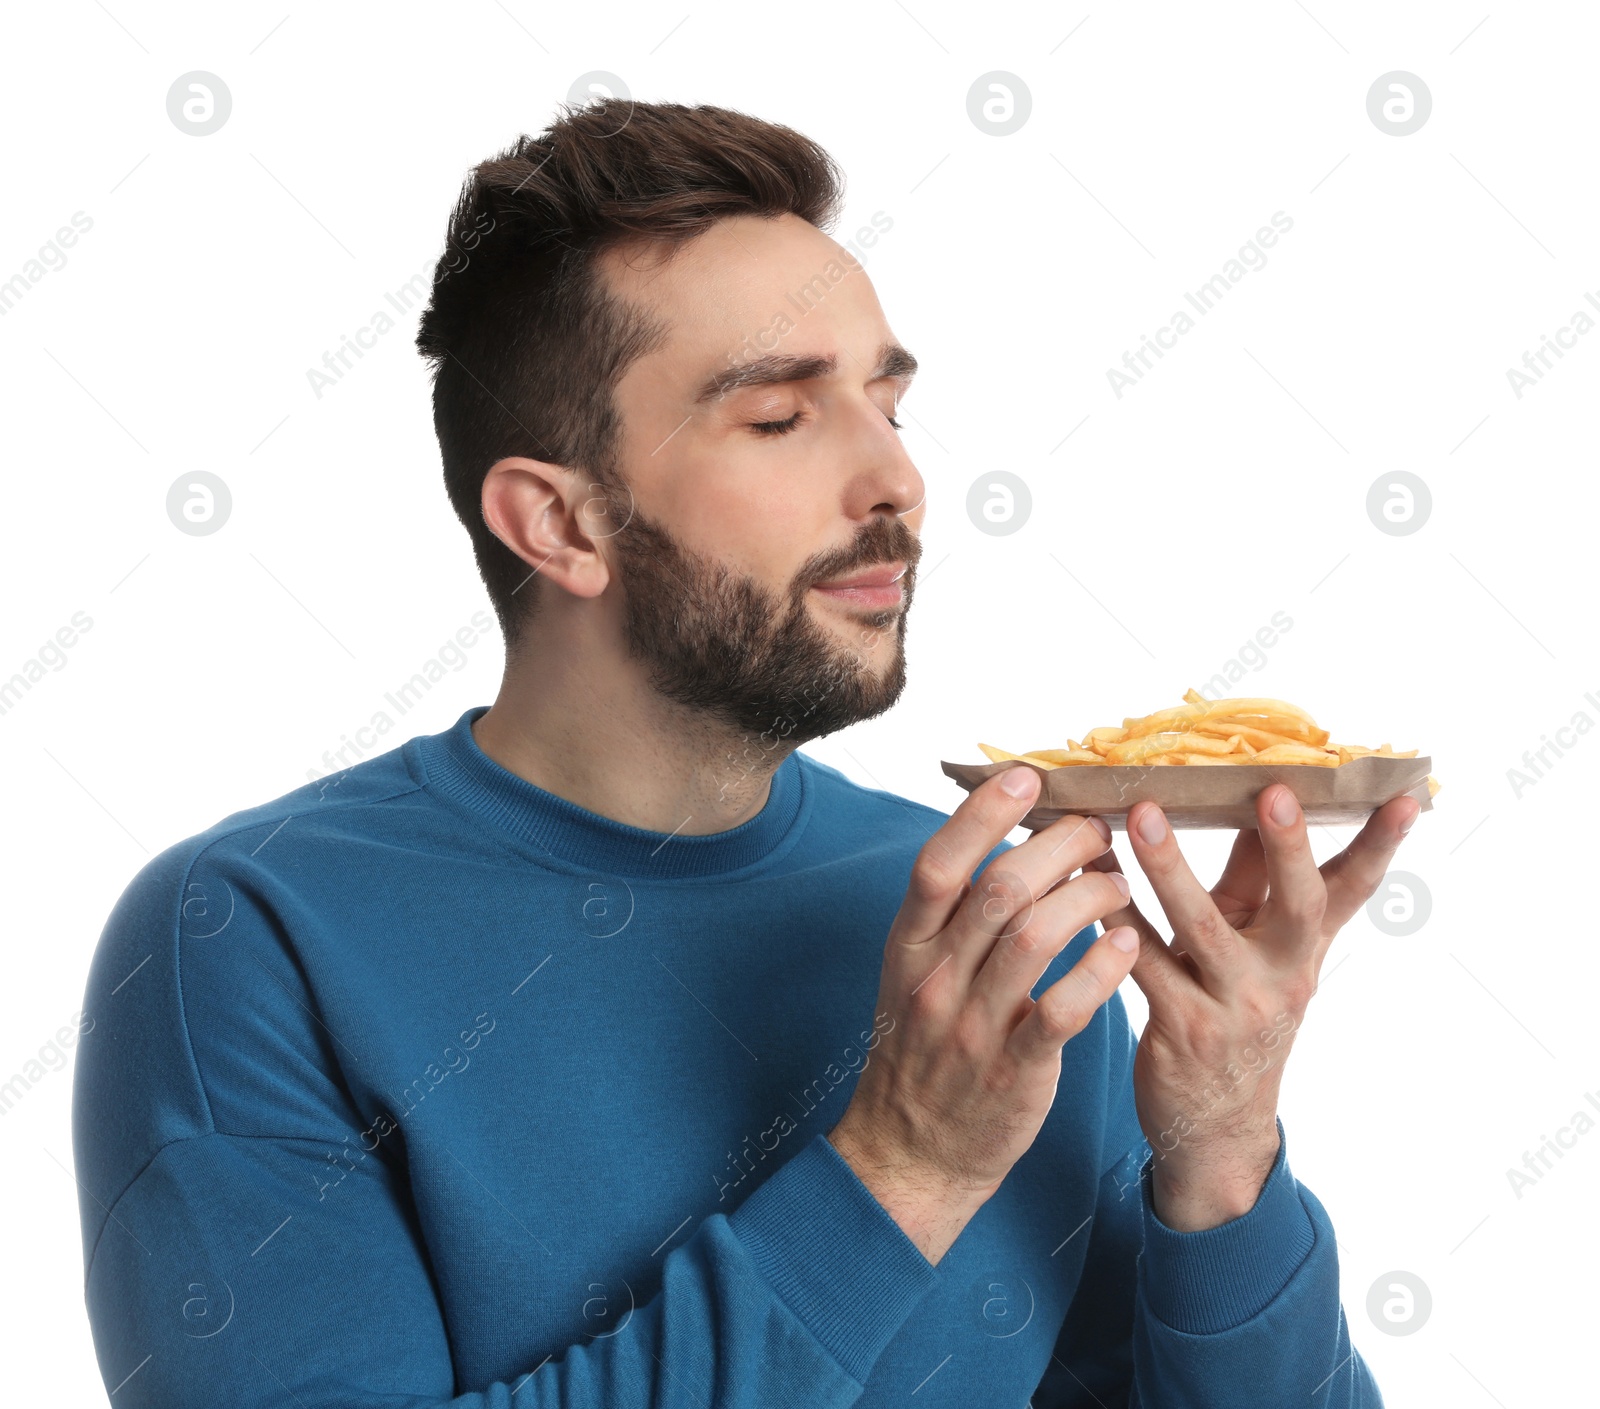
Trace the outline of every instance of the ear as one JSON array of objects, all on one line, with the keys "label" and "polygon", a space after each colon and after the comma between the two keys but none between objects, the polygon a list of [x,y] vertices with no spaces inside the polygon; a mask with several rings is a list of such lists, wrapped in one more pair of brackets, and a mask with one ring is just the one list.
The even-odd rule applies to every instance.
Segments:
[{"label": "ear", "polygon": [[481,510],[485,523],[497,538],[541,576],[551,580],[576,597],[596,597],[606,589],[612,575],[595,541],[609,534],[605,501],[582,473],[569,467],[517,456],[507,456],[496,462],[488,471],[482,489]]}]

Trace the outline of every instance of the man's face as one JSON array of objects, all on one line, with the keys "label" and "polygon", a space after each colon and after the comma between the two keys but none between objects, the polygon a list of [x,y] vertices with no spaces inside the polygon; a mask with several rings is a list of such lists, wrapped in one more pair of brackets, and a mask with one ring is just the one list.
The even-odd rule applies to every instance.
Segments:
[{"label": "man's face", "polygon": [[[747,735],[797,744],[881,713],[897,700],[905,684],[904,637],[920,547],[924,486],[891,421],[916,363],[896,344],[863,269],[829,237],[802,219],[741,216],[720,221],[665,262],[649,251],[612,251],[601,260],[606,285],[671,329],[662,347],[633,363],[614,393],[622,425],[617,467],[632,496],[596,533],[622,584],[628,649],[650,667],[652,685],[667,697],[708,712]],[[821,586],[857,576],[894,577],[893,585],[847,591]]]}]

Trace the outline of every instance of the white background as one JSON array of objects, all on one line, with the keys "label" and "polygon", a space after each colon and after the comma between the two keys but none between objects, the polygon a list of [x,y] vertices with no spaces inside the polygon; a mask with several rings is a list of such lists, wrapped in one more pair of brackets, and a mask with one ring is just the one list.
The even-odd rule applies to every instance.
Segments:
[{"label": "white background", "polygon": [[[88,960],[111,905],[147,858],[227,814],[297,787],[487,602],[442,485],[413,315],[318,399],[305,374],[439,256],[447,212],[470,165],[549,121],[579,74],[608,69],[638,98],[714,102],[794,125],[830,149],[850,179],[841,239],[879,210],[894,222],[866,262],[894,330],[923,363],[903,420],[930,497],[905,696],[892,714],[807,747],[853,777],[950,811],[961,797],[937,761],[977,758],[976,741],[1033,749],[1170,704],[1217,673],[1280,610],[1294,623],[1240,688],[1301,703],[1340,741],[1422,748],[1444,787],[1396,862],[1425,882],[1433,909],[1416,934],[1388,936],[1359,914],[1338,939],[1289,1068],[1282,1108],[1293,1168],[1335,1219],[1351,1333],[1392,1405],[1569,1403],[1591,1332],[1598,1130],[1518,1199],[1505,1173],[1600,1091],[1587,794],[1600,764],[1600,737],[1588,734],[1519,798],[1507,772],[1600,690],[1591,632],[1597,331],[1518,399],[1505,374],[1600,291],[1594,75],[1600,28],[1591,7],[1255,3],[1094,9],[874,2],[858,8],[570,6],[472,0],[443,9],[71,2],[9,11],[2,282],[81,211],[93,227],[0,318],[7,498],[0,678],[10,677],[81,610],[94,625],[0,722],[11,971],[0,992],[2,1082],[79,1010]],[[103,1403],[84,1310],[66,1069],[47,1073],[0,1119],[11,1273],[0,1288],[11,1399]],[[1117,398],[1105,375],[1280,210],[1294,228],[1137,386]],[[501,658],[492,633],[385,741],[439,730],[496,693]],[[964,508],[975,479],[1004,468],[1031,487],[1032,518],[1006,538],[978,533]],[[169,487],[203,469],[229,485],[233,517],[212,537],[181,535],[165,515]],[[220,131],[195,138],[168,120],[167,89],[191,69],[221,76],[234,104]],[[1420,131],[1397,138],[1368,120],[1367,89],[1391,69],[1421,76],[1434,106]],[[1026,125],[995,137],[968,119],[967,90],[990,69],[1019,75],[1033,96]],[[1384,1335],[1366,1313],[1368,1288],[1396,1269],[1423,1279],[1434,1307],[1415,1334]],[[1365,511],[1373,481],[1403,469],[1423,478],[1434,507],[1419,532],[1387,535]],[[1185,851],[1209,885],[1229,834],[1186,834]],[[1160,912],[1121,840],[1145,912]],[[1315,834],[1320,858],[1343,844],[1345,830]]]}]

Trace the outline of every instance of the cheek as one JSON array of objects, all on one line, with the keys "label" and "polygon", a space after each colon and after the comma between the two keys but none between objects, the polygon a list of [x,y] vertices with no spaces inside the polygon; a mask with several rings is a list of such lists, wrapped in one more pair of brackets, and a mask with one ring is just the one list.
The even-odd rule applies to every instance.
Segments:
[{"label": "cheek", "polygon": [[705,489],[681,505],[682,536],[698,551],[728,563],[736,571],[755,578],[775,592],[786,593],[804,564],[821,552],[848,540],[833,523],[830,535],[830,514],[820,496],[803,492],[806,477],[790,473],[778,474],[763,467],[747,467],[746,472]]}]

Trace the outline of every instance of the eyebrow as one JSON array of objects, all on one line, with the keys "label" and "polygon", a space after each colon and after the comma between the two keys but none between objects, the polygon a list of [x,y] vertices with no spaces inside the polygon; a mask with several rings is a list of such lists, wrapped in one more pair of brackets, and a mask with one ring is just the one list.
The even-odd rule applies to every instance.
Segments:
[{"label": "eyebrow", "polygon": [[[696,405],[717,399],[733,391],[752,386],[791,382],[829,376],[837,371],[838,359],[834,354],[822,355],[771,354],[736,366],[719,370],[705,380],[695,398]],[[879,348],[876,367],[869,380],[891,377],[907,383],[915,374],[919,365],[916,358],[899,343],[887,342]]]}]

